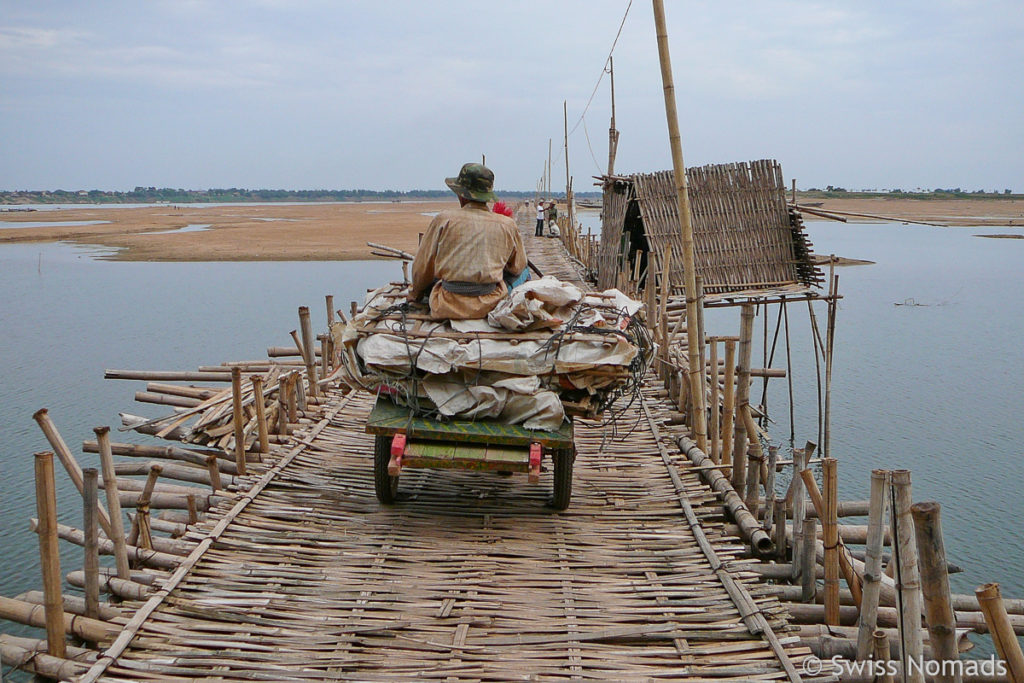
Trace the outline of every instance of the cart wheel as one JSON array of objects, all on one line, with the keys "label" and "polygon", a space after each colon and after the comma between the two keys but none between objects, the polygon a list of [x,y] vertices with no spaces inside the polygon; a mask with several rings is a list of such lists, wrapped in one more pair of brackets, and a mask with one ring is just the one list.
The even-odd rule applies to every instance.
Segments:
[{"label": "cart wheel", "polygon": [[390,453],[391,437],[386,435],[376,435],[375,440],[374,465],[374,483],[376,496],[382,504],[391,504],[396,502],[399,477],[389,475],[388,466],[390,459]]},{"label": "cart wheel", "polygon": [[557,510],[565,510],[569,505],[572,493],[573,464],[575,457],[575,448],[555,450],[552,454],[554,465],[554,494],[549,506]]}]

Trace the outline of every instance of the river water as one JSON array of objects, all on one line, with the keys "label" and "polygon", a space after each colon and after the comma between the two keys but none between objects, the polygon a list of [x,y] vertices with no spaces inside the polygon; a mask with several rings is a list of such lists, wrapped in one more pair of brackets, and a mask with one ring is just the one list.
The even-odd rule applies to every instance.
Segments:
[{"label": "river water", "polygon": [[[1024,549],[1016,523],[1024,509],[1019,492],[1024,475],[1020,407],[1024,402],[1024,368],[1024,290],[1019,285],[1024,249],[1023,240],[980,239],[975,234],[1021,230],[811,222],[807,227],[818,252],[872,260],[876,265],[841,268],[833,387],[832,454],[840,460],[840,490],[845,498],[865,498],[872,467],[912,469],[914,499],[941,501],[947,552],[966,572],[951,577],[955,592],[970,592],[982,582],[1000,581],[1005,594],[1024,598]],[[34,513],[32,453],[49,448],[31,415],[46,406],[74,451],[100,425],[118,425],[117,410],[156,416],[167,409],[134,403],[133,394],[143,383],[102,380],[105,368],[182,370],[223,361],[265,357],[266,346],[291,344],[288,331],[297,327],[297,306],[310,306],[316,329],[324,328],[324,294],[334,294],[338,308],[363,295],[367,286],[401,275],[394,262],[135,263],[100,260],[101,250],[62,244],[14,244],[0,247],[0,492],[0,594],[9,596],[40,587],[37,541],[27,526]],[[790,307],[796,391],[796,440],[817,439],[814,366],[805,307]],[[773,435],[784,445],[790,433],[785,380],[772,380],[769,393]],[[58,471],[59,518],[79,527],[81,510],[66,475]],[[709,315],[709,333],[737,334],[738,310]],[[81,567],[78,549],[62,543],[63,570]],[[96,455],[84,455],[83,466],[97,466]],[[146,439],[115,433],[115,441]],[[774,364],[785,367],[784,354]]]}]

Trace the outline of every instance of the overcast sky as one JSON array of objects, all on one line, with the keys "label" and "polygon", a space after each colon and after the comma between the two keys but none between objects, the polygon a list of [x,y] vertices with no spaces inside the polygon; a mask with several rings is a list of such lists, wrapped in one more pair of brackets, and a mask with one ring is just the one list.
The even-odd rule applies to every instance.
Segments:
[{"label": "overcast sky", "polygon": [[[550,138],[554,138],[554,185],[564,189],[563,100],[567,100],[570,128],[580,119],[604,64],[629,0],[379,2],[226,1],[104,2],[0,0],[0,189],[125,189],[142,186],[316,189],[435,189],[465,161],[486,157],[499,189],[534,189],[542,172]],[[849,188],[956,187],[1024,191],[1024,10],[1019,0],[898,2],[738,2],[666,0],[670,42],[687,166],[775,157],[802,188],[832,184]],[[634,1],[614,54],[619,152],[616,171],[652,171],[671,167],[651,3]],[[607,78],[569,141],[570,169],[579,191],[606,165],[610,101]]]}]

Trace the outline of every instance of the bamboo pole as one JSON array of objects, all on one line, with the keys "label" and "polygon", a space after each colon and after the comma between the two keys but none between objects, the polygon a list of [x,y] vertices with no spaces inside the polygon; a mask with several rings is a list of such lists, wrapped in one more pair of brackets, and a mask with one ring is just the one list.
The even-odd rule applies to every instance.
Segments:
[{"label": "bamboo pole", "polygon": [[787,510],[787,504],[784,498],[780,497],[776,497],[773,502],[773,512],[774,526],[772,527],[773,535],[773,539],[776,549],[776,557],[784,562],[787,558],[787,545],[786,532],[787,524],[786,520]]},{"label": "bamboo pole", "polygon": [[254,400],[256,412],[259,448],[261,453],[269,453],[269,435],[266,411],[266,404],[263,392],[263,378],[258,375],[252,375],[250,379],[253,388]]},{"label": "bamboo pole", "polygon": [[710,416],[709,430],[710,442],[710,456],[713,462],[721,463],[721,416],[719,406],[718,344],[718,339],[714,337],[708,338],[711,373]]},{"label": "bamboo pole", "polygon": [[706,416],[704,408],[704,368],[700,361],[701,350],[698,323],[698,310],[699,300],[697,295],[693,229],[676,103],[663,0],[653,0],[657,38],[666,112],[676,188],[677,202],[682,238],[682,252],[687,315],[688,369],[691,401],[694,406],[694,420],[691,425],[698,446],[702,451],[707,452],[707,439]]},{"label": "bamboo pole", "polygon": [[29,649],[14,643],[6,636],[0,643],[0,658],[4,665],[10,666],[47,679],[60,680],[71,680],[87,672],[89,664],[85,662],[81,662],[54,656],[38,649]]},{"label": "bamboo pole", "polygon": [[[914,523],[916,543],[919,555],[922,593],[930,642],[934,658],[939,662],[956,661],[959,657],[956,639],[955,618],[951,604],[949,581],[946,569],[946,557],[942,535],[939,504],[935,502],[923,502],[912,505],[911,512]],[[936,674],[936,683],[961,683],[960,673],[954,670],[951,675]]]},{"label": "bamboo pole", "polygon": [[721,464],[727,467],[730,479],[732,474],[732,453],[735,412],[736,341],[728,338],[725,342],[725,370],[723,404],[723,422],[721,430],[722,437],[721,454]]},{"label": "bamboo pole", "polygon": [[817,547],[816,534],[817,522],[813,519],[805,519],[802,523],[801,544],[799,548],[799,570],[802,590],[801,597],[802,602],[813,602],[816,594],[816,551]]},{"label": "bamboo pole", "polygon": [[332,326],[335,321],[334,296],[329,294],[325,296],[328,330]]},{"label": "bamboo pole", "polygon": [[98,496],[98,471],[94,468],[85,468],[83,472],[84,483],[83,502],[83,529],[85,533],[85,540],[83,564],[83,569],[85,576],[85,615],[91,618],[99,619],[99,578],[98,527],[96,515]]},{"label": "bamboo pole", "polygon": [[198,521],[198,514],[195,494],[188,494],[186,498],[186,502],[188,518],[188,525],[195,525]]},{"label": "bamboo pole", "polygon": [[886,470],[874,469],[871,475],[869,522],[869,531],[866,548],[866,557],[864,573],[864,585],[858,636],[857,657],[861,661],[868,657],[872,649],[872,638],[877,625],[877,614],[881,586],[882,552],[885,528],[886,496],[890,482],[890,473]]},{"label": "bamboo pole", "polygon": [[741,309],[741,320],[738,364],[737,368],[736,405],[737,417],[735,421],[733,440],[733,468],[732,485],[738,490],[745,490],[746,470],[747,437],[756,438],[756,433],[748,435],[746,425],[740,413],[749,402],[751,356],[754,315],[754,305],[746,302]]},{"label": "bamboo pole", "polygon": [[749,404],[742,404],[740,408],[742,417],[749,439],[749,443],[747,451],[747,472],[745,486],[745,501],[749,509],[757,516],[760,495],[759,486],[760,488],[761,468],[764,457],[756,426],[752,417]]},{"label": "bamboo pole", "polygon": [[[858,606],[862,598],[862,592],[856,569],[855,561],[849,555],[840,537],[838,543],[841,551],[838,556],[840,569],[844,576],[851,591],[855,596],[855,601]],[[818,519],[824,519],[826,512],[824,500],[815,480],[813,471],[808,468],[799,473],[804,482],[809,497],[818,514]],[[825,555],[824,542],[819,543],[814,539],[816,547],[821,546],[821,560],[823,565]],[[888,587],[891,594],[892,590],[891,583]],[[863,570],[863,565],[859,565]]]},{"label": "bamboo pole", "polygon": [[94,643],[111,640],[118,630],[117,626],[80,616],[63,612],[62,603],[57,603],[57,620],[56,625],[59,630],[56,649],[53,642],[49,640],[50,616],[49,606],[44,605],[42,611],[38,605],[15,599],[0,596],[0,618],[38,628],[47,628],[49,652],[58,657],[64,657],[66,653],[65,633],[70,634]]},{"label": "bamboo pole", "polygon": [[[805,517],[805,500],[803,482],[799,474],[803,470],[807,468],[807,461],[810,457],[809,449],[813,450],[813,443],[808,441],[804,449],[793,449],[793,471],[791,483],[791,506],[793,511],[792,532],[794,558],[801,545],[803,530],[803,521]],[[794,561],[794,570],[798,570],[798,566]]]},{"label": "bamboo pole", "polygon": [[302,339],[303,354],[306,365],[307,375],[310,395],[314,397],[318,396],[317,387],[317,373],[315,363],[315,358],[313,352],[315,338],[312,329],[309,307],[303,306],[298,309]]},{"label": "bamboo pole", "polygon": [[[882,629],[876,629],[872,635],[872,647],[873,659],[882,662],[887,662],[891,659],[889,641],[888,636],[886,631]],[[883,674],[877,679],[879,683],[894,683],[894,676],[889,672],[887,667],[883,667]]]},{"label": "bamboo pole", "polygon": [[[671,290],[671,285],[670,281],[672,260],[671,250],[667,247],[661,251],[661,265],[660,292],[658,323],[659,337],[661,344],[661,354],[662,363],[659,369],[659,375],[665,380],[669,375],[669,340],[667,306]],[[691,412],[689,426],[693,428],[693,417]]]},{"label": "bamboo pole", "polygon": [[97,438],[97,449],[100,456],[101,468],[110,521],[111,533],[107,535],[112,541],[118,577],[127,580],[130,576],[130,567],[127,553],[123,520],[109,434],[109,427],[98,427],[93,430]]},{"label": "bamboo pole", "polygon": [[896,560],[897,584],[899,588],[901,651],[908,680],[920,683],[924,681],[923,673],[917,668],[907,668],[910,660],[921,661],[923,650],[921,634],[921,623],[922,605],[917,551],[914,528],[910,510],[912,502],[910,475],[909,470],[893,470],[892,475],[893,516],[895,523],[894,538],[896,542],[894,556]]},{"label": "bamboo pole", "polygon": [[47,635],[48,651],[51,655],[62,658],[66,657],[66,645],[64,637],[64,617],[61,584],[60,558],[58,545],[55,483],[52,452],[35,453],[35,489],[39,526],[38,533],[45,602],[45,627]]},{"label": "bamboo pole", "polygon": [[242,404],[241,369],[236,367],[231,371],[232,382],[233,420],[235,446],[234,447],[235,461],[239,476],[246,476],[246,465],[244,423]]},{"label": "bamboo pole", "polygon": [[[83,483],[82,470],[74,456],[61,436],[49,415],[47,409],[43,408],[37,411],[33,416],[68,474],[72,482],[81,495],[83,492]],[[109,537],[111,533],[110,521],[105,510],[101,508],[98,511],[98,524]]]},{"label": "bamboo pole", "polygon": [[[778,446],[769,446],[768,453],[766,475],[764,480],[764,484],[766,511],[764,517],[763,524],[766,531],[771,531],[775,518],[775,481],[778,457]],[[785,525],[785,517],[781,517],[778,522],[784,527]],[[785,539],[785,531],[783,530],[781,535]],[[785,549],[785,545],[783,545],[783,552]]]},{"label": "bamboo pole", "polygon": [[210,482],[213,491],[216,492],[222,489],[222,486],[219,469],[217,467],[217,459],[215,455],[207,456],[207,465]]},{"label": "bamboo pole", "polygon": [[989,630],[998,656],[1006,663],[1008,680],[1014,683],[1024,683],[1024,655],[1002,601],[999,583],[988,583],[976,589],[975,593]]},{"label": "bamboo pole", "polygon": [[837,514],[837,461],[832,458],[826,458],[823,463],[823,475],[825,512],[821,518],[825,553],[825,590],[826,624],[839,625],[839,544]]}]

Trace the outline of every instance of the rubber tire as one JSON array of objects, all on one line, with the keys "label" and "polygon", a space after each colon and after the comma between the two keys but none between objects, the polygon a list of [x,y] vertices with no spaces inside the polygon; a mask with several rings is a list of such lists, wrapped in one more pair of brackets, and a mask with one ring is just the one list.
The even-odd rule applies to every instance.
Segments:
[{"label": "rubber tire", "polygon": [[575,456],[575,449],[559,449],[552,452],[554,488],[553,496],[549,504],[554,510],[565,510],[570,504],[572,493],[573,467]]},{"label": "rubber tire", "polygon": [[399,477],[389,475],[388,468],[390,460],[390,450],[392,437],[385,435],[376,435],[375,440],[374,463],[374,483],[376,496],[381,504],[394,504],[397,498]]}]

